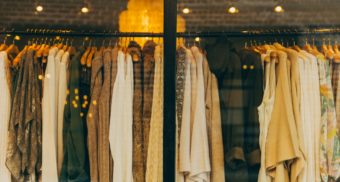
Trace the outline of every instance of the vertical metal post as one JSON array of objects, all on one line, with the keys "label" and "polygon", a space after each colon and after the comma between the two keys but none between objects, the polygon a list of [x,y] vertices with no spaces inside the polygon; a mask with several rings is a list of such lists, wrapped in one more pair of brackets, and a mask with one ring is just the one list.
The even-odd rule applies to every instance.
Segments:
[{"label": "vertical metal post", "polygon": [[163,182],[175,182],[176,146],[176,107],[176,44],[177,10],[177,0],[164,0],[164,118],[163,141]]}]

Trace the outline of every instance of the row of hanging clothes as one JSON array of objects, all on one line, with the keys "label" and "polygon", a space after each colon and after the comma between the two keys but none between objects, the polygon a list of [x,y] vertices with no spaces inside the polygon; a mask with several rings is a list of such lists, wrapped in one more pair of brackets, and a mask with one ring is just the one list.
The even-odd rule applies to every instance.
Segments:
[{"label": "row of hanging clothes", "polygon": [[136,41],[129,38],[122,38],[113,45],[105,45],[104,40],[101,48],[90,44],[86,46],[74,46],[63,38],[58,37],[54,40],[46,42],[47,38],[33,39],[20,51],[14,43],[10,45],[0,44],[0,67],[1,71],[0,86],[3,90],[0,109],[1,116],[0,123],[0,177],[1,181],[122,181],[162,181],[163,152],[163,47],[160,41],[147,40],[142,48]]},{"label": "row of hanging clothes", "polygon": [[280,43],[244,46],[232,39],[222,38],[217,39],[207,38],[201,51],[194,46],[190,49],[181,47],[177,50],[177,72],[177,121],[178,125],[177,172],[177,181],[257,181],[261,182],[280,181],[299,181],[303,182],[318,181],[326,182],[339,180],[340,172],[340,99],[339,95],[340,69],[340,47],[335,40],[333,45],[324,41],[320,46],[310,45],[307,41],[300,46],[294,44],[290,46],[284,46]]}]

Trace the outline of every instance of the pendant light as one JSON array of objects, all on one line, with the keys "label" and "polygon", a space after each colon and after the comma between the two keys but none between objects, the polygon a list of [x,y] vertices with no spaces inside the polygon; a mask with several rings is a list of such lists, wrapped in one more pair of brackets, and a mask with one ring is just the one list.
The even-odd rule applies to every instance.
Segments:
[{"label": "pendant light", "polygon": [[[235,14],[239,13],[239,9],[236,7],[234,2],[229,2],[229,5],[227,9],[227,13],[231,14]],[[236,0],[232,0],[230,1],[235,1],[236,3]]]},{"label": "pendant light", "polygon": [[87,0],[84,0],[83,5],[81,9],[81,13],[86,14],[89,12],[89,6],[87,2],[85,1]]},{"label": "pendant light", "polygon": [[38,13],[43,11],[44,8],[43,7],[39,2],[40,1],[35,1],[35,9],[37,13],[38,11]]},{"label": "pendant light", "polygon": [[284,12],[283,3],[281,2],[277,2],[279,3],[275,3],[277,4],[275,5],[273,10],[275,11],[273,12],[279,13],[283,13]]},{"label": "pendant light", "polygon": [[182,12],[185,14],[189,14],[190,13],[190,9],[188,8],[183,8]]},{"label": "pendant light", "polygon": [[239,9],[235,6],[234,7],[233,5],[229,7],[227,11],[229,12],[227,13],[234,14],[239,13]]}]

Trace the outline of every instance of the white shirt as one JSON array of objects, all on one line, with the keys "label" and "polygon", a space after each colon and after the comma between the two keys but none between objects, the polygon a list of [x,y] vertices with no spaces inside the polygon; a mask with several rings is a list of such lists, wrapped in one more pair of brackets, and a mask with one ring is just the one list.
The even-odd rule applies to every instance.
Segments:
[{"label": "white shirt", "polygon": [[7,78],[6,72],[6,68],[8,63],[7,54],[5,51],[1,51],[3,52],[0,52],[0,86],[1,90],[0,109],[0,150],[0,177],[1,181],[8,182],[12,181],[11,180],[11,175],[5,164],[6,160],[7,145],[8,137],[8,128],[10,116],[11,108],[11,98],[9,84]]},{"label": "white shirt", "polygon": [[42,105],[42,113],[43,117],[42,136],[42,182],[58,182],[57,161],[57,116],[57,109],[56,96],[57,92],[55,86],[56,88],[55,57],[59,48],[54,47],[50,49],[49,53],[47,66],[45,74],[43,94]]},{"label": "white shirt", "polygon": [[304,84],[306,89],[305,94],[306,98],[304,100],[305,111],[304,116],[305,120],[302,121],[304,141],[306,152],[307,170],[306,179],[308,181],[320,181],[320,170],[318,166],[319,161],[319,157],[317,148],[319,148],[320,128],[321,117],[320,94],[319,76],[318,69],[317,61],[315,56],[306,52],[307,51],[301,51],[301,53],[308,58],[304,61],[305,73],[306,84]]},{"label": "white shirt", "polygon": [[180,134],[179,155],[179,171],[183,173],[185,172],[189,172],[191,168],[190,165],[190,160],[191,128],[191,81],[190,64],[192,56],[192,54],[190,50],[186,49],[185,68],[185,85],[184,92],[182,117]]},{"label": "white shirt", "polygon": [[197,47],[192,47],[191,49],[195,58],[197,65],[197,90],[196,105],[194,123],[192,123],[191,151],[190,153],[191,165],[191,170],[189,174],[189,181],[200,181],[205,182],[210,181],[210,172],[211,170],[209,152],[208,137],[206,120],[205,109],[205,98],[204,89],[203,66],[203,55],[199,51]]},{"label": "white shirt", "polygon": [[63,131],[64,111],[65,103],[67,95],[67,72],[69,61],[69,53],[65,52],[62,57],[59,66],[59,74],[58,95],[58,112],[57,127],[58,125],[57,132],[57,159],[58,173],[60,176],[62,166],[63,158]]},{"label": "white shirt", "polygon": [[132,60],[130,55],[127,55],[126,64],[125,63],[125,56],[123,52],[119,50],[118,54],[117,65],[117,74],[112,94],[110,126],[109,131],[109,138],[111,153],[114,161],[113,176],[113,182],[133,182],[132,167],[132,124],[132,115],[133,81],[133,75]]}]

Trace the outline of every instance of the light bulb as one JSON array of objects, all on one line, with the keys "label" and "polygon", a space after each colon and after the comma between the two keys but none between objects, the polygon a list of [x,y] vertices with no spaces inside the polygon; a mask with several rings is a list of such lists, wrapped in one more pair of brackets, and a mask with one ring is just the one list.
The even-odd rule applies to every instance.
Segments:
[{"label": "light bulb", "polygon": [[89,8],[85,6],[81,8],[81,12],[84,13],[88,13],[89,12]]},{"label": "light bulb", "polygon": [[18,41],[19,40],[21,39],[20,36],[17,35],[13,38]]},{"label": "light bulb", "polygon": [[280,13],[284,12],[284,10],[282,6],[281,5],[277,5],[276,7],[275,5],[274,11],[278,13]]},{"label": "light bulb", "polygon": [[232,6],[228,8],[228,12],[231,14],[234,14],[239,12],[239,10],[234,6]]},{"label": "light bulb", "polygon": [[43,6],[39,5],[36,6],[36,11],[38,12],[42,12],[43,10]]},{"label": "light bulb", "polygon": [[197,42],[201,41],[200,40],[200,37],[196,37],[195,40]]},{"label": "light bulb", "polygon": [[190,13],[190,9],[189,8],[185,8],[181,11],[185,14],[186,14]]}]

